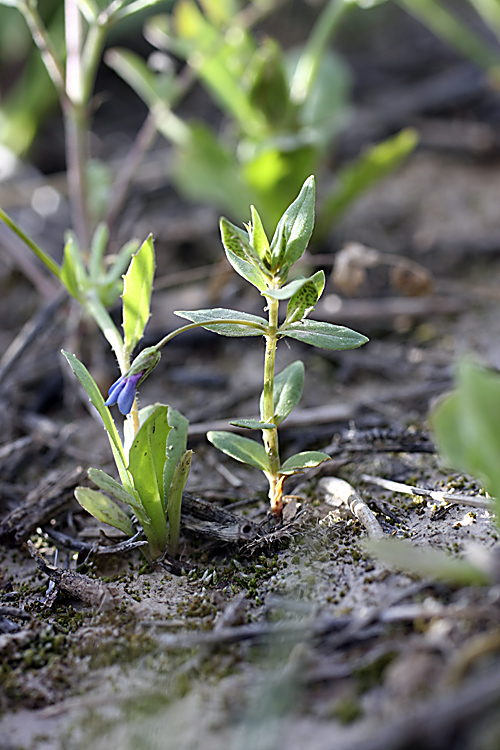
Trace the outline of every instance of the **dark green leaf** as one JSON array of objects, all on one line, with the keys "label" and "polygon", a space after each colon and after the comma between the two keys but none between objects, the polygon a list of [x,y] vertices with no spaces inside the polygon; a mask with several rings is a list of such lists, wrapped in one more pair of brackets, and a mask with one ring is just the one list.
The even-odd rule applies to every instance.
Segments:
[{"label": "dark green leaf", "polygon": [[285,324],[301,321],[313,310],[317,302],[323,291],[325,284],[325,277],[323,271],[319,271],[310,279],[306,280],[306,283],[292,296],[287,307],[287,312]]},{"label": "dark green leaf", "polygon": [[[277,272],[287,270],[302,256],[305,251],[312,233],[314,222],[314,210],[315,188],[314,176],[310,176],[305,182],[297,198],[284,213],[277,227],[271,244],[272,262],[273,270]],[[286,244],[283,250],[283,237]]]},{"label": "dark green leaf", "polygon": [[313,468],[330,459],[331,457],[324,453],[317,451],[306,451],[294,455],[287,459],[281,466],[278,472],[283,475],[292,474],[309,468]]},{"label": "dark green leaf", "polygon": [[289,337],[320,348],[332,350],[338,350],[355,348],[360,346],[368,341],[367,337],[350,329],[324,322],[305,319],[282,327],[277,331],[280,335]]},{"label": "dark green leaf", "polygon": [[230,424],[240,428],[251,429],[274,429],[277,425],[272,423],[268,423],[255,419],[238,419],[230,422]]},{"label": "dark green leaf", "polygon": [[[280,425],[300,400],[302,395],[304,380],[304,364],[298,360],[289,365],[275,377],[274,390],[274,417],[276,425]],[[260,400],[260,405],[261,415],[263,412],[263,393]]]},{"label": "dark green leaf", "polygon": [[241,462],[251,465],[264,471],[269,470],[268,457],[262,444],[247,438],[224,431],[211,431],[207,433],[207,438],[213,445],[224,453]]},{"label": "dark green leaf", "polygon": [[[223,308],[213,308],[213,309],[190,311],[174,311],[178,316],[197,323],[204,323],[203,328],[217,333],[221,335],[233,337],[252,336],[259,336],[265,334],[268,327],[268,323],[264,318],[234,310]],[[224,320],[239,321],[239,323],[209,323],[214,320]]]},{"label": "dark green leaf", "polygon": [[102,493],[85,487],[77,487],[75,490],[75,496],[80,505],[99,521],[110,525],[120,530],[128,536],[133,536],[135,532],[134,527],[129,517],[118,504]]}]

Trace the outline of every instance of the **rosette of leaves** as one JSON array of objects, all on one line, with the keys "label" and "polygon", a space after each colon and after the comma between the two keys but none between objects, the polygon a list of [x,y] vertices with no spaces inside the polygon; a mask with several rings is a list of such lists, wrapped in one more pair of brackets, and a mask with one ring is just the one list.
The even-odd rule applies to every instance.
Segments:
[{"label": "rosette of leaves", "polygon": [[[324,273],[320,271],[309,277],[299,277],[288,282],[290,270],[305,252],[313,230],[315,185],[312,175],[305,182],[298,196],[281,217],[270,243],[258,213],[252,206],[250,222],[244,231],[222,217],[220,224],[222,240],[227,258],[236,272],[254,286],[267,301],[268,319],[228,309],[177,311],[178,315],[224,336],[263,336],[265,340],[264,380],[260,403],[260,419],[232,422],[238,427],[262,430],[262,443],[240,435],[224,431],[210,431],[206,437],[220,450],[237,460],[263,470],[269,482],[269,495],[273,514],[279,516],[282,510],[284,481],[288,476],[318,465],[330,457],[320,451],[307,451],[296,454],[282,461],[279,454],[278,428],[301,398],[304,382],[304,364],[300,361],[294,362],[275,376],[275,356],[278,342],[287,337],[324,349],[335,350],[355,348],[369,340],[360,333],[344,327],[308,318],[323,291],[325,283]],[[279,323],[279,306],[286,302],[286,312],[283,321]]]}]

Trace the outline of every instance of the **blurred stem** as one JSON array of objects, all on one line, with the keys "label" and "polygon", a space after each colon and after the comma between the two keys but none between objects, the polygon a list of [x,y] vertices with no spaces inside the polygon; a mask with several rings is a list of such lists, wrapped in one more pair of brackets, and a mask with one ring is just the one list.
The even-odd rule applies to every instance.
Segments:
[{"label": "blurred stem", "polygon": [[[266,337],[266,345],[264,365],[263,406],[262,418],[264,422],[274,422],[274,384],[275,362],[277,343],[278,315],[279,301],[270,297],[266,297],[269,313],[269,325]],[[270,487],[269,494],[271,505],[271,512],[276,516],[280,516],[282,508],[282,492],[279,474],[280,461],[279,454],[278,431],[276,427],[272,429],[262,430],[263,442],[269,461],[270,470],[267,474]]]},{"label": "blurred stem", "polygon": [[66,161],[68,189],[74,230],[81,250],[86,251],[89,245],[89,236],[90,232],[88,215],[87,194],[88,139],[88,102],[84,97],[84,88],[82,62],[82,16],[75,0],[65,0],[65,35],[67,56],[66,67],[66,97],[63,103],[66,141]]},{"label": "blurred stem", "polygon": [[0,207],[0,220],[10,228],[23,242],[27,247],[31,249],[36,256],[40,259],[56,278],[60,280],[61,270],[57,263],[25,233],[23,231]]},{"label": "blurred stem", "polygon": [[498,78],[500,66],[500,56],[498,52],[494,51],[487,41],[470,29],[451,12],[435,0],[396,0],[397,4],[419,20],[441,38],[494,77]]},{"label": "blurred stem", "polygon": [[28,0],[25,2],[20,2],[18,6],[20,11],[23,15],[31,33],[33,39],[41,55],[42,59],[50,78],[59,94],[61,100],[65,98],[65,77],[63,65],[59,58],[44,24],[38,12],[35,0]]},{"label": "blurred stem", "polygon": [[297,104],[303,103],[307,97],[315,80],[328,43],[332,35],[336,30],[345,13],[353,7],[355,0],[330,0],[317,20],[308,38],[301,55],[294,74],[291,86],[291,99]]}]

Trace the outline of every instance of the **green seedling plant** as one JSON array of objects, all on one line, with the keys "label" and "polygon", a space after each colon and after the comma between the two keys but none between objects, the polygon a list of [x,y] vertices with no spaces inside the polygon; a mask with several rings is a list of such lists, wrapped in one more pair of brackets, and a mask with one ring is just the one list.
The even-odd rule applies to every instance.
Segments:
[{"label": "green seedling plant", "polygon": [[[105,56],[106,61],[136,92],[147,104],[156,127],[174,145],[173,177],[178,187],[189,199],[211,203],[239,223],[246,215],[248,204],[259,205],[264,226],[275,226],[287,205],[291,203],[309,174],[320,175],[331,153],[335,138],[348,121],[350,104],[350,74],[344,62],[331,48],[330,42],[345,15],[355,4],[350,0],[328,0],[302,48],[285,51],[277,40],[269,37],[258,39],[250,29],[264,14],[273,10],[275,3],[251,3],[244,7],[240,0],[203,1],[179,0],[168,15],[150,17],[145,26],[145,37],[164,55],[172,55],[187,62],[181,77],[154,72],[143,59],[129,50],[111,49]],[[367,149],[354,161],[339,169],[330,188],[325,185],[316,223],[315,239],[319,240],[359,196],[396,168],[416,146],[417,136],[414,130],[408,129]],[[224,127],[219,131],[204,122],[182,120],[174,111],[193,80],[199,80],[225,117]]]},{"label": "green seedling plant", "polygon": [[[211,431],[206,435],[213,445],[236,460],[261,469],[268,479],[271,510],[275,517],[281,516],[283,502],[283,485],[286,477],[319,465],[330,457],[319,451],[300,452],[282,461],[279,450],[278,428],[301,398],[304,381],[304,364],[298,359],[276,375],[275,362],[278,342],[286,337],[324,349],[336,350],[356,348],[368,340],[361,334],[344,327],[309,319],[308,315],[314,308],[323,291],[325,283],[324,273],[320,271],[309,277],[298,277],[288,282],[290,271],[306,250],[313,230],[315,188],[314,177],[308,177],[298,196],[281,217],[270,243],[257,210],[251,207],[251,220],[244,231],[222,217],[220,224],[221,234],[227,259],[237,273],[257,289],[265,300],[268,319],[228,309],[180,311],[176,314],[223,336],[263,336],[265,343],[263,388],[260,400],[260,416],[258,420],[246,419],[233,422],[236,427],[262,431],[262,443],[244,436],[226,431]],[[279,309],[282,302],[287,302],[285,317],[280,321]]]}]

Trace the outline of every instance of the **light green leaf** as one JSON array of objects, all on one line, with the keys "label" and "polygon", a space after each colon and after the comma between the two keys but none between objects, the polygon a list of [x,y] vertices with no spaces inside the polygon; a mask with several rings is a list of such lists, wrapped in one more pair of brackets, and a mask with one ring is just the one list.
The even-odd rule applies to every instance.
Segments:
[{"label": "light green leaf", "polygon": [[[276,426],[281,424],[300,400],[302,394],[304,382],[304,374],[305,370],[303,362],[297,360],[289,365],[275,377],[274,390],[274,417]],[[261,394],[260,405],[261,415],[263,412],[264,407],[263,400],[263,394]]]},{"label": "light green leaf", "polygon": [[126,350],[131,353],[142,337],[150,315],[150,310],[152,287],[155,269],[155,261],[153,240],[151,234],[133,256],[128,270],[124,278],[124,286],[122,298],[123,304],[123,326]]},{"label": "light green leaf", "polygon": [[325,322],[305,319],[301,321],[283,325],[278,331],[280,335],[289,337],[310,345],[325,349],[334,350],[338,350],[356,348],[367,342],[368,338],[361,334],[342,326],[338,326]]},{"label": "light green leaf", "polygon": [[264,263],[268,263],[270,260],[270,248],[268,239],[266,234],[259,214],[253,205],[250,207],[251,213],[251,220],[248,231],[250,244],[255,250],[260,258]]},{"label": "light green leaf", "polygon": [[144,510],[141,505],[136,493],[132,494],[128,491],[112,477],[103,471],[95,468],[89,468],[88,473],[89,479],[101,489],[111,495],[116,499],[131,506],[135,512],[144,514]]},{"label": "light green leaf", "polygon": [[155,537],[155,542],[158,550],[165,550],[168,542],[168,530],[165,511],[165,504],[163,492],[163,474],[166,458],[166,444],[170,430],[167,420],[168,406],[159,404],[145,421],[138,431],[130,448],[129,461],[129,470],[133,477],[135,487],[139,494],[142,505],[150,520]]},{"label": "light green leaf", "polygon": [[287,312],[285,324],[301,321],[313,310],[317,302],[323,291],[325,284],[325,276],[323,271],[318,271],[314,276],[307,280],[305,284],[292,296],[287,307]]},{"label": "light green leaf", "polygon": [[459,558],[455,558],[444,552],[429,546],[421,547],[414,546],[405,541],[397,539],[366,540],[363,546],[378,558],[394,566],[400,570],[443,581],[460,586],[469,585],[484,585],[490,583],[489,576],[482,570]]},{"label": "light green leaf", "polygon": [[292,474],[309,468],[313,468],[330,459],[331,457],[324,453],[317,451],[305,451],[294,455],[289,458],[280,466],[279,473],[282,475]]},{"label": "light green leaf", "polygon": [[126,467],[124,450],[114,422],[108,407],[105,406],[104,400],[100,391],[92,377],[84,365],[72,354],[63,350],[63,353],[74,373],[79,380],[86,392],[91,402],[98,412],[102,419],[107,433],[121,480],[126,489],[133,492],[133,486],[128,475]]},{"label": "light green leaf", "polygon": [[263,266],[261,261],[257,253],[250,245],[245,233],[226,219],[221,217],[220,224],[221,236],[224,248],[229,262],[236,272],[261,291],[263,291],[267,288],[266,279],[270,279],[270,275]]},{"label": "light green leaf", "polygon": [[102,221],[96,228],[91,240],[89,270],[90,278],[95,282],[99,282],[104,275],[103,260],[109,238],[109,227]]},{"label": "light green leaf", "polygon": [[[233,337],[252,336],[259,336],[265,334],[268,328],[268,324],[266,320],[257,316],[234,310],[223,308],[215,308],[211,309],[192,311],[174,311],[178,316],[194,322],[206,324],[202,326],[208,330],[213,331],[221,335]],[[209,324],[214,320],[224,320],[239,321],[239,323],[225,323]]]},{"label": "light green leaf", "polygon": [[179,462],[185,454],[188,434],[188,420],[179,412],[169,407],[167,415],[168,424],[171,428],[166,441],[166,459],[163,472],[164,499],[168,498],[176,467]]},{"label": "light green leaf", "polygon": [[213,445],[224,453],[239,461],[250,465],[265,471],[269,470],[268,458],[263,446],[255,441],[238,435],[223,431],[211,431],[207,433],[207,438]]},{"label": "light green leaf", "polygon": [[170,486],[170,491],[168,496],[167,509],[169,528],[169,553],[175,556],[177,552],[180,529],[180,522],[183,492],[189,475],[193,451],[187,450],[183,455],[176,466]]},{"label": "light green leaf", "polygon": [[240,428],[249,429],[274,429],[277,425],[272,423],[268,423],[255,419],[238,419],[230,422],[230,424]]},{"label": "light green leaf", "polygon": [[[304,183],[298,196],[285,212],[279,222],[271,243],[272,263],[273,271],[281,271],[289,269],[304,253],[312,233],[314,222],[315,179],[311,175]],[[283,237],[286,243],[283,248]]]},{"label": "light green leaf", "polygon": [[307,284],[309,280],[307,277],[300,276],[284,286],[275,290],[266,290],[264,293],[266,297],[270,297],[274,299],[282,301],[288,299],[289,299]]},{"label": "light green leaf", "polygon": [[118,504],[100,492],[84,487],[77,487],[75,490],[75,496],[80,505],[99,521],[110,525],[120,530],[128,536],[132,536],[136,533],[134,527],[129,517]]}]

